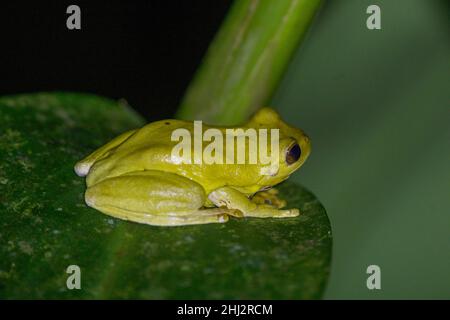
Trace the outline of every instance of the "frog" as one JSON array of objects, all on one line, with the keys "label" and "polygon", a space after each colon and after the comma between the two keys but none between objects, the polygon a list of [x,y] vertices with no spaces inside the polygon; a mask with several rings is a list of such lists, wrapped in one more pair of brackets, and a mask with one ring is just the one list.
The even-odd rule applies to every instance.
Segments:
[{"label": "frog", "polygon": [[177,142],[172,140],[172,134],[176,129],[183,128],[190,132],[194,130],[192,121],[169,119],[152,122],[140,128],[124,132],[77,163],[74,168],[77,175],[86,179],[86,190],[84,196],[86,205],[112,217],[155,226],[179,226],[226,222],[232,217],[238,219],[250,217],[263,218],[296,218],[300,213],[298,208],[285,209],[286,201],[279,199],[277,190],[273,187],[284,181],[304,164],[311,151],[310,139],[303,130],[287,124],[275,110],[266,106],[256,111],[245,124],[234,126],[222,126],[204,125],[205,129],[214,128],[223,133],[229,128],[256,129],[276,129],[279,134],[278,150],[270,150],[279,153],[277,169],[269,174],[264,169],[268,166],[261,163],[180,163],[179,159],[174,158],[172,151]]}]

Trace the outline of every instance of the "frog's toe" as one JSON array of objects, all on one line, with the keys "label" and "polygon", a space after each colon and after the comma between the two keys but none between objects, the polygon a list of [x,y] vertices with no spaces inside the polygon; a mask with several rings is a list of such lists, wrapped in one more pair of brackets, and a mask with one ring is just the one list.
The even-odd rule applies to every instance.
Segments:
[{"label": "frog's toe", "polygon": [[278,198],[277,193],[278,195],[278,191],[275,189],[270,189],[270,190],[259,192],[254,195],[251,200],[253,202],[260,205],[267,205],[280,209],[286,206],[286,201],[282,199]]},{"label": "frog's toe", "polygon": [[279,210],[279,214],[275,215],[274,214],[274,218],[283,218],[292,217],[296,217],[300,215],[300,213],[299,209],[290,209],[286,210]]},{"label": "frog's toe", "polygon": [[221,214],[217,216],[218,222],[221,223],[226,223],[229,219],[228,215],[226,214]]},{"label": "frog's toe", "polygon": [[238,210],[230,209],[228,209],[227,214],[227,215],[237,218],[243,218],[244,216],[243,212]]}]

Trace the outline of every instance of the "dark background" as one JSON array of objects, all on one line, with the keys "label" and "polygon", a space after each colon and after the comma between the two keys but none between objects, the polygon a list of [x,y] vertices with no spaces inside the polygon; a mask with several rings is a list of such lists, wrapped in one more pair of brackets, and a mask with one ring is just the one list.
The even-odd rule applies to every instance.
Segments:
[{"label": "dark background", "polygon": [[[175,110],[187,86],[228,9],[231,1],[219,0],[193,1],[26,1],[2,2],[0,12],[0,64],[1,76],[0,95],[29,92],[62,90],[90,92],[118,99],[124,98],[147,119],[170,117]],[[81,7],[81,30],[68,30],[66,26],[66,8],[73,3]]]}]

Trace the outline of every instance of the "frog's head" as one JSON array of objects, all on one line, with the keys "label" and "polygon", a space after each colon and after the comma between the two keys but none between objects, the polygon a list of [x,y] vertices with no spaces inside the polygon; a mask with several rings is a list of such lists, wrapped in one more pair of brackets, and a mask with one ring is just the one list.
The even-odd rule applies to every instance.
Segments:
[{"label": "frog's head", "polygon": [[291,126],[284,122],[276,111],[270,108],[261,108],[250,120],[251,126],[259,128],[275,129],[279,129],[279,140],[278,165],[276,169],[267,174],[267,167],[261,167],[266,171],[260,183],[266,186],[273,186],[286,179],[295,171],[301,167],[310,154],[311,148],[310,138],[300,129]]}]

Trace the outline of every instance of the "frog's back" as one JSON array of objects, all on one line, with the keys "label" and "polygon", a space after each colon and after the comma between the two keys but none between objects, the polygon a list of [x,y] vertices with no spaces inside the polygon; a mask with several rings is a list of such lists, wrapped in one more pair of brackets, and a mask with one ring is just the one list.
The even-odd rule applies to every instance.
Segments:
[{"label": "frog's back", "polygon": [[150,123],[134,132],[118,145],[108,150],[97,159],[90,169],[87,179],[88,186],[108,178],[134,171],[139,171],[152,169],[152,166],[162,162],[166,162],[170,156],[172,148],[177,142],[171,140],[172,132],[178,128],[184,128],[191,130],[193,126],[190,122],[179,120],[169,119]]},{"label": "frog's back", "polygon": [[169,119],[167,120],[163,120],[150,123],[138,130],[126,141],[118,148],[133,148],[141,146],[146,146],[151,147],[155,145],[173,145],[177,142],[172,142],[171,139],[172,133],[176,130],[180,128],[184,128],[190,131],[193,129],[193,125],[191,122],[173,119]]},{"label": "frog's back", "polygon": [[[94,163],[87,178],[88,186],[93,185],[103,180],[132,172],[148,170],[156,170],[169,172],[181,175],[199,183],[208,191],[226,185],[233,185],[237,187],[241,184],[245,185],[250,184],[252,186],[249,192],[254,192],[253,180],[256,176],[257,166],[232,164],[222,165],[219,171],[217,165],[175,163],[171,156],[173,148],[181,141],[172,141],[172,133],[178,129],[187,130],[191,137],[191,147],[193,147],[194,131],[194,123],[185,121],[169,119],[151,123],[136,131],[118,146],[112,149]],[[203,124],[203,131],[211,127]]]}]

